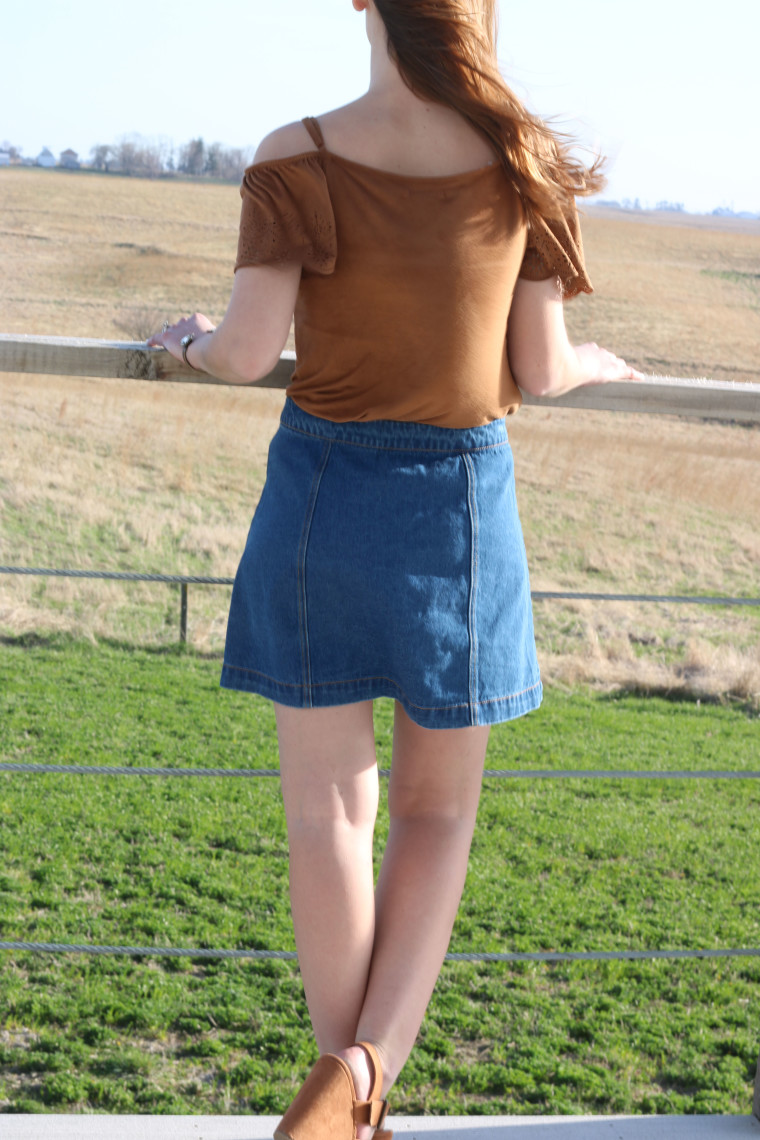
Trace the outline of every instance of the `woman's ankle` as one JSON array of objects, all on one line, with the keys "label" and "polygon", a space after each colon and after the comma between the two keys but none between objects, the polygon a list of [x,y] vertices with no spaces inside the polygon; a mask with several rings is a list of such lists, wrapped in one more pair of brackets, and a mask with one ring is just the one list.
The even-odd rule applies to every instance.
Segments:
[{"label": "woman's ankle", "polygon": [[339,1050],[337,1054],[349,1067],[353,1077],[357,1100],[367,1100],[374,1080],[373,1064],[367,1052],[360,1045],[354,1045],[345,1049]]},{"label": "woman's ankle", "polygon": [[[354,1045],[348,1048],[340,1050],[335,1054],[346,1063],[352,1072],[357,1101],[368,1101],[374,1081],[374,1068],[371,1058],[365,1049],[358,1045]],[[376,1130],[369,1124],[357,1124],[356,1129],[357,1140],[370,1140]]]}]

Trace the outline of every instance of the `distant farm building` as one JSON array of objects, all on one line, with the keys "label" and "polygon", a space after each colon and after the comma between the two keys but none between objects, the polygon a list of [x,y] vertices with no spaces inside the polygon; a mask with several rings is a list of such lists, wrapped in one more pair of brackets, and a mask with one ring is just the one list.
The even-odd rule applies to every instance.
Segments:
[{"label": "distant farm building", "polygon": [[36,165],[47,168],[55,167],[56,163],[55,157],[47,147],[44,147],[36,159]]},{"label": "distant farm building", "polygon": [[10,152],[6,150],[0,150],[0,167],[10,165],[11,157]]},{"label": "distant farm building", "polygon": [[61,152],[59,162],[60,166],[69,169],[80,169],[80,164],[77,152],[69,148]]}]

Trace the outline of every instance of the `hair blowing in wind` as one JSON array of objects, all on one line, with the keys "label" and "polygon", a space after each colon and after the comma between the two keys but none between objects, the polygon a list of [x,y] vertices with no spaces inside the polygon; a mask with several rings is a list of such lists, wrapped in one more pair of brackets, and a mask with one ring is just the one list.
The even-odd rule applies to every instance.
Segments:
[{"label": "hair blowing in wind", "polygon": [[389,50],[406,85],[422,98],[450,106],[459,112],[490,141],[510,178],[530,211],[548,219],[560,216],[570,199],[598,192],[604,186],[603,159],[598,156],[589,167],[571,153],[572,139],[551,129],[542,119],[530,112],[509,88],[499,71],[496,53],[497,31],[497,0],[374,0],[387,32]]}]

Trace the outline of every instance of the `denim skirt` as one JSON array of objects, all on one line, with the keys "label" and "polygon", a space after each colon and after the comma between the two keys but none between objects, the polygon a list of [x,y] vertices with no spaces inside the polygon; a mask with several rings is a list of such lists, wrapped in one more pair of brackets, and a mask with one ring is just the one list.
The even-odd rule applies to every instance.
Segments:
[{"label": "denim skirt", "polygon": [[228,688],[258,693],[285,705],[304,708],[334,706],[386,696],[397,699],[413,721],[426,728],[449,728],[488,724],[518,717],[539,706],[542,691],[536,656],[527,563],[515,496],[512,455],[503,418],[468,430],[397,421],[335,422],[307,414],[288,398],[269,451],[266,481],[253,518],[232,594],[221,684]]}]

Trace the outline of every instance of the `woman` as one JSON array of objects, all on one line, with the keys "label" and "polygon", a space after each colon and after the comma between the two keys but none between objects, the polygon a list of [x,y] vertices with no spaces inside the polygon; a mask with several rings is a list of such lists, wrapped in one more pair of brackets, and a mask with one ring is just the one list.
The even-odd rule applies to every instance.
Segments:
[{"label": "woman", "polygon": [[[233,382],[248,383],[267,374],[280,356],[295,311],[298,361],[233,594],[222,685],[265,694],[275,702],[283,792],[289,835],[293,921],[306,996],[321,1057],[275,1133],[293,1140],[349,1140],[383,1136],[384,1100],[411,1050],[444,958],[465,880],[490,724],[524,714],[541,702],[525,555],[517,518],[504,416],[520,406],[519,389],[547,397],[584,384],[641,377],[621,360],[593,344],[572,348],[565,333],[562,299],[591,289],[584,267],[573,197],[601,187],[598,165],[584,169],[545,125],[528,114],[499,77],[495,52],[495,0],[351,0],[365,19],[373,54],[368,94],[346,107],[279,129],[265,139],[245,177],[237,273],[227,314],[217,330],[198,313],[152,338],[193,367]],[[396,698],[388,837],[377,886],[373,882],[372,844],[378,794],[371,700],[382,695]]]}]

